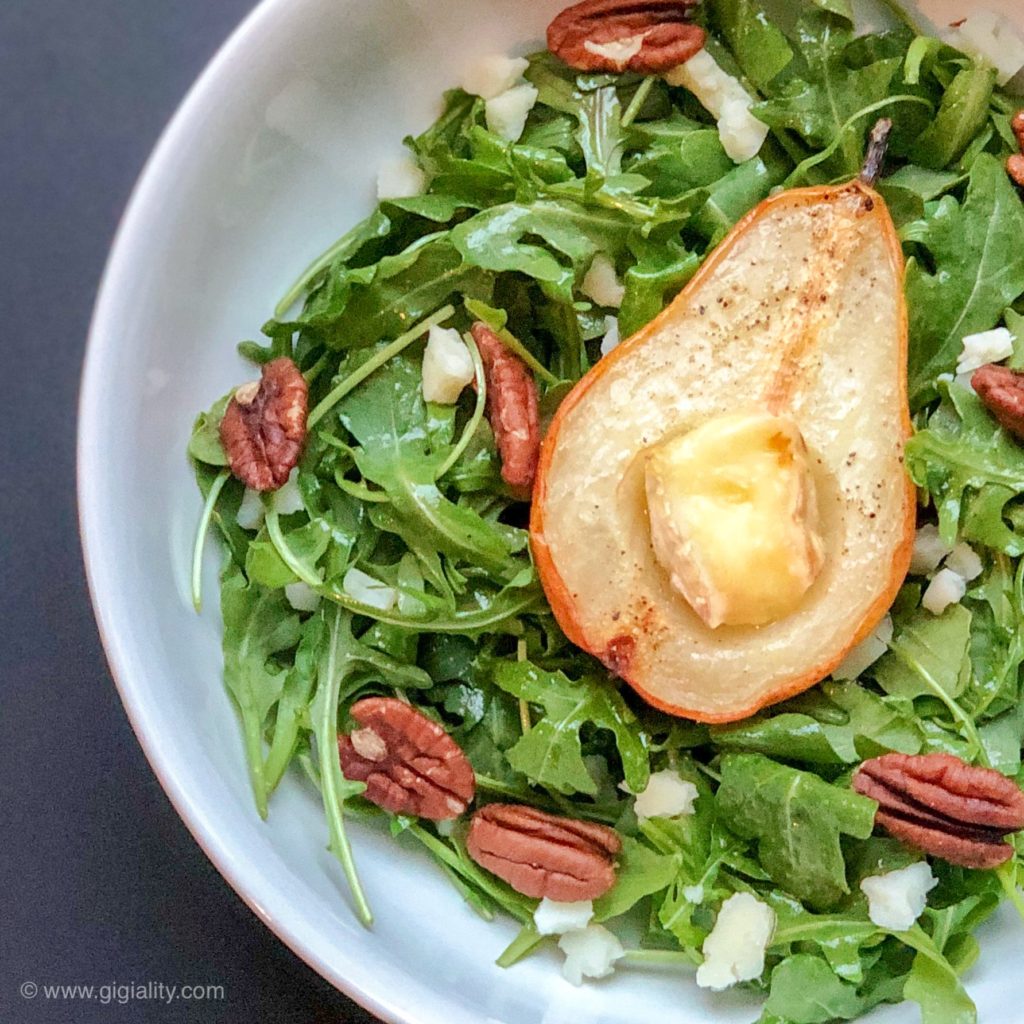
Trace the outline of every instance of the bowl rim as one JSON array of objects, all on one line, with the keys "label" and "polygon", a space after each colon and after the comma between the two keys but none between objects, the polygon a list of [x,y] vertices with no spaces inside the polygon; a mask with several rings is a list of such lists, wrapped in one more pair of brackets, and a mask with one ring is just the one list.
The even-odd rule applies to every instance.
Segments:
[{"label": "bowl rim", "polygon": [[171,160],[189,134],[196,119],[230,75],[230,66],[262,36],[272,36],[273,24],[295,6],[287,0],[260,0],[215,52],[181,100],[142,167],[117,226],[100,280],[87,335],[78,400],[76,458],[78,525],[88,591],[107,663],[132,729],[155,776],[182,822],[213,866],[256,917],[303,962],[354,1002],[388,1024],[426,1024],[426,1016],[417,1014],[418,1021],[402,1012],[372,985],[372,974],[356,956],[337,962],[327,960],[301,932],[300,922],[288,913],[287,901],[282,897],[267,899],[253,890],[251,859],[241,855],[203,818],[186,789],[163,758],[151,718],[135,692],[127,666],[128,656],[113,617],[103,607],[99,499],[94,469],[100,462],[93,439],[98,430],[98,418],[103,402],[104,366],[114,353],[117,298],[155,197],[162,193]]}]

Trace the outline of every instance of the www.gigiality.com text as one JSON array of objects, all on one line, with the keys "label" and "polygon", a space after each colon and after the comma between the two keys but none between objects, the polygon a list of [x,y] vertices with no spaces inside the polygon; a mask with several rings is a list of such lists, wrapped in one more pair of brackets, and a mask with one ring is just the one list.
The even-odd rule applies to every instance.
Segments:
[{"label": "www.gigiality.com text", "polygon": [[224,985],[210,984],[170,984],[155,981],[139,982],[114,982],[99,984],[42,984],[27,979],[19,987],[19,993],[23,999],[28,1000],[95,1002],[104,1005],[125,1005],[136,1002],[154,1002],[166,1004],[181,1002],[222,1001],[226,998]]}]

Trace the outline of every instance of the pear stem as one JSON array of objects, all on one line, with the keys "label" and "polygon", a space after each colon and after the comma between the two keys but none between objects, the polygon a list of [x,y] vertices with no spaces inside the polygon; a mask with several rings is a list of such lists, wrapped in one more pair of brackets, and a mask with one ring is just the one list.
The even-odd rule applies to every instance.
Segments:
[{"label": "pear stem", "polygon": [[881,175],[893,128],[893,121],[887,117],[877,121],[870,134],[867,152],[859,177],[862,182],[870,187],[874,186]]}]

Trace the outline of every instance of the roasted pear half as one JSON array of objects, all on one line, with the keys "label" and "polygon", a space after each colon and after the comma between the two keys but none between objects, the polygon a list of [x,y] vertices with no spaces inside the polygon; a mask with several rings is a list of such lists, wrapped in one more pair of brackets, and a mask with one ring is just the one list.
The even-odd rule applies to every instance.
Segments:
[{"label": "roasted pear half", "polygon": [[600,361],[564,400],[545,439],[533,502],[530,537],[541,580],[558,621],[571,640],[597,657],[663,711],[706,722],[733,722],[822,681],[883,618],[906,574],[913,540],[916,498],[903,464],[910,427],[906,390],[907,330],[901,247],[883,199],[860,179],[847,185],[790,190],[765,201],[734,228],[679,297],[656,320]]}]

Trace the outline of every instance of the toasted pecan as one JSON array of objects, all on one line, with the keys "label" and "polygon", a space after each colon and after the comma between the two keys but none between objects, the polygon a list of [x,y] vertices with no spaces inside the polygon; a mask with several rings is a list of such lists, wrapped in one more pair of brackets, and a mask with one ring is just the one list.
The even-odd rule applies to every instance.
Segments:
[{"label": "toasted pecan", "polygon": [[467,851],[476,862],[505,881],[515,890],[527,896],[565,902],[595,899],[609,890],[615,883],[615,859],[621,850],[621,841],[615,831],[599,824],[556,816],[528,806],[509,804],[491,804],[477,811],[473,817],[467,839]]},{"label": "toasted pecan", "polygon": [[1024,828],[1024,793],[1012,780],[991,769],[973,766],[950,754],[907,755],[892,753],[862,763],[853,779],[853,789],[879,803],[876,822],[895,837],[924,852],[964,867],[983,869],[998,867],[1012,856],[1013,850],[1004,837]]},{"label": "toasted pecan", "polygon": [[283,356],[263,366],[260,380],[238,387],[228,405],[220,426],[220,438],[234,475],[254,491],[269,491],[281,488],[300,459],[306,435],[308,388],[302,373],[291,359]]},{"label": "toasted pecan", "polygon": [[576,70],[615,72],[631,71],[641,74],[661,74],[686,62],[704,47],[706,36],[704,30],[688,20],[689,13],[696,5],[696,0],[585,0],[561,12],[548,27],[548,49]]},{"label": "toasted pecan", "polygon": [[366,782],[365,798],[390,812],[436,820],[449,820],[463,814],[475,795],[475,778],[472,767],[462,750],[441,726],[402,701],[392,698],[368,698],[353,704],[350,713],[359,728],[339,738],[339,754],[343,773],[349,780]]}]

